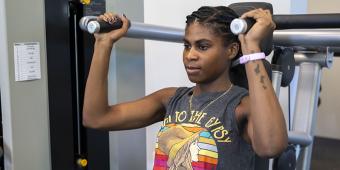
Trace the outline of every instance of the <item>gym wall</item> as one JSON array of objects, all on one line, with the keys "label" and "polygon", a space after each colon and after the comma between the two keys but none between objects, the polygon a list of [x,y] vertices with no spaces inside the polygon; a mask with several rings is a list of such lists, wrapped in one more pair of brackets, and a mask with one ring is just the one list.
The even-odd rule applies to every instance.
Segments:
[{"label": "gym wall", "polygon": [[[339,99],[340,93],[339,89],[340,81],[339,77],[340,69],[340,60],[339,56],[334,58],[333,65],[331,69],[323,69],[322,73],[321,82],[322,90],[320,94],[321,100],[321,104],[318,111],[318,115],[316,129],[316,136],[325,137],[329,138],[340,139],[340,135],[339,131],[340,127],[340,110]],[[321,3],[317,0],[309,0],[308,7],[308,13],[340,13],[339,5],[340,7],[340,1],[336,0],[326,0]]]}]

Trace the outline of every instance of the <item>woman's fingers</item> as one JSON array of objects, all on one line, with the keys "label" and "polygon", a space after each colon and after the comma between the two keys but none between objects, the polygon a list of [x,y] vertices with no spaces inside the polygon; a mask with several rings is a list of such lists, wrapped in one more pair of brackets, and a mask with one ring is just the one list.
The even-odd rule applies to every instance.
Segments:
[{"label": "woman's fingers", "polygon": [[245,13],[239,18],[241,18],[245,19],[246,18],[255,18],[253,19],[257,20],[261,18],[265,18],[269,20],[270,19],[271,21],[271,14],[270,10],[264,10],[261,8],[253,10],[252,10]]},{"label": "woman's fingers", "polygon": [[115,22],[117,19],[118,15],[111,12],[107,12],[103,14],[98,16],[98,19],[101,20],[102,20],[111,24]]},{"label": "woman's fingers", "polygon": [[129,21],[125,16],[116,14],[111,12],[107,12],[103,14],[98,16],[98,20],[101,20],[106,22],[110,24],[114,24],[119,20],[121,20],[123,25],[122,26],[121,28],[117,29],[115,29],[106,33],[103,33],[95,34],[96,39],[105,40],[109,40],[110,42],[114,42],[116,41],[125,35],[129,27]]},{"label": "woman's fingers", "polygon": [[254,9],[256,10],[252,10],[245,13],[241,16],[242,19],[249,18],[254,18],[256,20],[260,17],[262,13],[261,9]]},{"label": "woman's fingers", "polygon": [[122,28],[125,30],[127,30],[130,26],[130,22],[125,15],[126,14],[121,14],[123,15],[119,18],[122,20],[123,24]]}]

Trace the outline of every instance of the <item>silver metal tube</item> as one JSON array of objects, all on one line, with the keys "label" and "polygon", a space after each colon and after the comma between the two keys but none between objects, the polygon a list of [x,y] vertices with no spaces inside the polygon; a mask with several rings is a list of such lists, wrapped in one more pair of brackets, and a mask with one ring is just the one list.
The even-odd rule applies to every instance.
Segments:
[{"label": "silver metal tube", "polygon": [[[311,30],[305,29],[301,29],[299,30],[278,30],[274,31],[274,36],[273,41],[275,45],[290,46],[319,46],[340,47],[340,29],[315,29]],[[182,42],[184,34],[184,29],[176,28],[154,25],[136,22],[131,22],[131,26],[127,34],[127,37],[136,38],[151,39],[165,41]]]},{"label": "silver metal tube", "polygon": [[291,29],[293,30],[278,30],[274,31],[274,34],[273,41],[275,45],[290,46],[317,46],[340,47],[340,29],[307,29],[295,30]]},{"label": "silver metal tube", "polygon": [[[329,46],[340,47],[340,29],[327,29],[321,30],[323,29],[313,30],[304,29],[302,30],[278,30],[274,31],[274,39],[273,37],[274,44],[286,46]],[[184,30],[183,29],[167,27],[154,25],[135,22],[131,22],[131,27],[127,33],[127,37],[135,38],[154,39],[163,41],[167,41],[182,42],[184,34]]]},{"label": "silver metal tube", "polygon": [[333,53],[334,52],[330,53],[327,51],[325,52],[299,52],[294,54],[294,58],[296,63],[296,65],[298,65],[305,62],[316,63],[318,63],[321,67],[325,67],[329,68],[332,66],[333,60]]},{"label": "silver metal tube", "polygon": [[77,153],[80,155],[82,153],[81,146],[81,127],[82,125],[80,123],[81,118],[80,114],[80,108],[79,85],[79,76],[78,69],[79,71],[78,64],[78,57],[79,59],[78,52],[78,48],[77,25],[77,15],[75,14],[73,15],[74,19],[74,36],[75,54],[75,69],[76,75],[75,73],[76,91],[76,106],[77,124],[77,149],[78,147]]},{"label": "silver metal tube", "polygon": [[[130,27],[125,37],[141,39],[146,39],[162,41],[175,42],[181,42],[183,41],[184,33],[184,29],[169,27],[156,25],[148,24],[137,22],[130,21]],[[79,27],[84,31],[90,32],[88,26],[91,21],[97,20],[97,16],[85,16],[80,19],[79,23]]]},{"label": "silver metal tube", "polygon": [[183,29],[168,27],[155,25],[142,23],[136,22],[132,22],[130,27],[126,35],[126,37],[133,38],[139,38],[146,39],[163,41],[176,42],[183,42],[184,33]]},{"label": "silver metal tube", "polygon": [[307,134],[308,133],[301,132],[289,131],[288,134],[288,142],[292,144],[301,145],[299,146],[305,147],[311,144],[313,140],[313,137],[312,136]]},{"label": "silver metal tube", "polygon": [[[330,47],[330,50],[336,53],[340,53],[340,29],[302,29],[296,30],[293,29],[289,30],[278,30],[274,31],[273,42],[276,45],[286,46],[319,47]],[[162,41],[175,42],[182,42],[184,34],[184,29],[178,28],[155,25],[136,22],[131,21],[131,26],[128,31],[126,37],[142,39],[146,39]],[[88,22],[96,18],[92,16],[88,16],[83,18],[79,23],[81,29],[86,30]]]},{"label": "silver metal tube", "polygon": [[[299,30],[278,30],[274,31],[273,43],[276,45],[285,46],[291,46],[314,47],[329,47],[332,52],[340,53],[340,29],[315,29],[311,30],[305,29],[301,29]],[[184,34],[184,29],[176,28],[154,25],[136,22],[132,22],[129,30],[126,36],[132,38],[138,38],[156,40],[163,41],[178,42],[182,42]]]},{"label": "silver metal tube", "polygon": [[[320,47],[325,49],[326,47],[329,52],[333,52],[337,54],[338,56],[340,53],[340,29],[302,29],[296,30],[292,29],[290,30],[278,30],[274,31],[273,42],[275,45],[282,46],[291,46],[304,47],[307,49],[311,49],[316,51],[320,51]],[[323,50],[321,51],[325,51],[327,50]]]}]

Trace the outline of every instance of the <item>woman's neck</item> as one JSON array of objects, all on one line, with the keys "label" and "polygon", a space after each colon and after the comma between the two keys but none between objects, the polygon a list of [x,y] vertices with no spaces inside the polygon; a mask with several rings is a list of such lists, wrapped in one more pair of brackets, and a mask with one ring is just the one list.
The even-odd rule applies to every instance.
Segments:
[{"label": "woman's neck", "polygon": [[231,80],[225,80],[223,81],[216,81],[209,83],[196,84],[196,86],[194,88],[194,95],[200,95],[201,93],[208,92],[220,92],[225,91],[233,84],[229,81]]}]

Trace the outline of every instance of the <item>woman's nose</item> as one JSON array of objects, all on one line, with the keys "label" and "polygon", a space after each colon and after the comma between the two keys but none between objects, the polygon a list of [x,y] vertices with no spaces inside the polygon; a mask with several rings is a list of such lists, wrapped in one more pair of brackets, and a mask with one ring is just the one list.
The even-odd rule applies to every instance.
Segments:
[{"label": "woman's nose", "polygon": [[185,55],[187,55],[185,57],[189,60],[197,60],[198,59],[198,55],[194,48],[192,48],[189,50],[188,51]]}]

